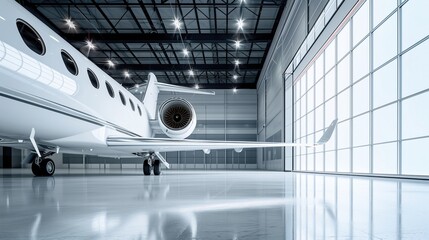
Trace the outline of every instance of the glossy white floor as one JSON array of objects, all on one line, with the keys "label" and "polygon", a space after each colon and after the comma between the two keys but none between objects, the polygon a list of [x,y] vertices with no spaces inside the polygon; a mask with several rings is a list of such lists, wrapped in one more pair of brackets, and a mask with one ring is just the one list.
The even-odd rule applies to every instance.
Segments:
[{"label": "glossy white floor", "polygon": [[55,177],[33,177],[28,169],[0,170],[0,239],[208,239],[427,239],[429,235],[429,181],[403,180],[274,172],[236,171],[165,171],[162,176],[142,176],[141,172],[133,170],[116,171],[80,170],[57,170]]}]

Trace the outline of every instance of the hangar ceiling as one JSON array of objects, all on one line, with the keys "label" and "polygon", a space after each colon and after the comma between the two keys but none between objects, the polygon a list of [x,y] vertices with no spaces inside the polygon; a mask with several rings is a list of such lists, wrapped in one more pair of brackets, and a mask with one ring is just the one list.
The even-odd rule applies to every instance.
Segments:
[{"label": "hangar ceiling", "polygon": [[197,84],[202,88],[256,88],[256,84],[276,29],[287,0],[190,0],[180,1],[158,0],[106,0],[102,1],[90,0],[67,1],[61,0],[19,0],[19,2],[63,37],[124,86],[131,86],[144,82],[149,72],[154,72],[161,82],[190,86]]}]

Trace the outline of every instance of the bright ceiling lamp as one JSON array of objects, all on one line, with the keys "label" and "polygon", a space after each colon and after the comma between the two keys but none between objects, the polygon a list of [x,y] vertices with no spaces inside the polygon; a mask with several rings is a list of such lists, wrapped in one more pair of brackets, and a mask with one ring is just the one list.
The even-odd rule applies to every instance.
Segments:
[{"label": "bright ceiling lamp", "polygon": [[114,67],[115,65],[113,61],[109,59],[107,62],[108,66],[110,67]]},{"label": "bright ceiling lamp", "polygon": [[76,29],[76,26],[72,20],[68,18],[69,19],[65,19],[66,25],[71,29]]},{"label": "bright ceiling lamp", "polygon": [[173,24],[177,30],[180,30],[181,28],[181,23],[179,19],[175,18],[173,21]]},{"label": "bright ceiling lamp", "polygon": [[237,24],[238,30],[243,30],[244,24],[244,19],[241,18],[237,20]]},{"label": "bright ceiling lamp", "polygon": [[93,41],[87,40],[86,43],[88,48],[91,50],[95,49],[95,45],[91,42]]},{"label": "bright ceiling lamp", "polygon": [[182,52],[183,52],[184,56],[187,56],[185,57],[189,56],[189,52],[185,47]]},{"label": "bright ceiling lamp", "polygon": [[236,49],[240,48],[241,42],[240,40],[236,40],[234,46],[235,44]]}]

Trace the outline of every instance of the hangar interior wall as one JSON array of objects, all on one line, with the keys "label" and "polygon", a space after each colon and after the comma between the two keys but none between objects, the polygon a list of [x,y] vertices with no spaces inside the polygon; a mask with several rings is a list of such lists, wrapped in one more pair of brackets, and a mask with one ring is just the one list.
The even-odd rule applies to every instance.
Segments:
[{"label": "hangar interior wall", "polygon": [[[256,141],[256,118],[257,110],[255,107],[257,103],[256,90],[246,89],[239,89],[236,94],[232,90],[214,90],[217,94],[213,96],[182,94],[168,93],[162,92],[159,96],[158,106],[170,97],[180,97],[188,100],[194,106],[197,117],[197,125],[194,132],[188,139],[227,140],[231,140]],[[172,169],[256,169],[256,149],[243,149],[242,153],[238,153],[233,150],[215,150],[206,155],[201,151],[194,151],[162,153],[170,164]],[[142,159],[138,158],[129,158],[117,159],[93,156],[87,156],[68,154],[63,154],[63,167],[68,168],[142,168]],[[157,133],[156,137],[167,137],[163,134]]]}]

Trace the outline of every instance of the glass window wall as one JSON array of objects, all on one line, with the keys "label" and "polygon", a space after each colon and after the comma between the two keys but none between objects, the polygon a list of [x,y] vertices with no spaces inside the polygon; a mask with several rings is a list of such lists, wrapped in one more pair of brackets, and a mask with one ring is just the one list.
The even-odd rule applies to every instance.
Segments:
[{"label": "glass window wall", "polygon": [[350,172],[362,174],[375,174],[429,176],[429,162],[426,157],[426,148],[429,144],[429,80],[428,58],[429,54],[429,29],[426,25],[429,20],[429,16],[426,12],[429,7],[429,1],[421,0],[398,1],[394,0],[367,0],[347,22],[344,26],[321,53],[318,57],[308,64],[316,64],[305,72],[295,72],[293,76],[311,76],[305,87],[306,91],[302,91],[303,85],[299,80],[294,85],[295,91],[302,92],[303,96],[295,95],[294,102],[296,111],[294,117],[295,127],[299,128],[300,134],[295,136],[295,142],[315,140],[323,134],[323,130],[333,119],[338,118],[339,122],[331,141],[324,146],[309,151],[305,149],[296,150],[294,159],[296,167],[304,171]]}]

